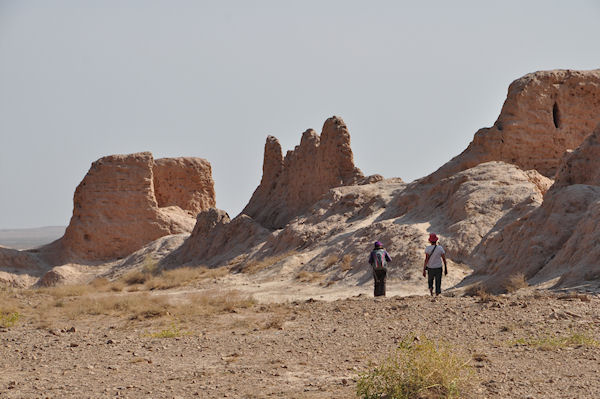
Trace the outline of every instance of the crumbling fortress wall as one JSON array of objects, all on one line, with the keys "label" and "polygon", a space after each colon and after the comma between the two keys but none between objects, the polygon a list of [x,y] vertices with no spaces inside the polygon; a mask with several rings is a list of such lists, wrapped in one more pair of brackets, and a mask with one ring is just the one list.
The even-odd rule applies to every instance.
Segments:
[{"label": "crumbling fortress wall", "polygon": [[350,142],[350,136],[345,123],[341,118],[334,116],[325,121],[321,135],[310,129],[304,132],[299,146],[292,151],[288,151],[284,159],[280,145],[276,137],[268,136],[265,146],[262,180],[242,213],[248,215],[265,227],[273,229],[282,228],[294,217],[300,215],[321,198],[331,188],[354,184],[364,177],[361,171],[355,167]]},{"label": "crumbling fortress wall", "polygon": [[466,150],[454,158],[429,177],[431,179],[443,178],[487,161],[502,161],[516,165],[524,170],[534,169],[543,175],[553,178],[565,151],[577,148],[600,122],[600,69],[588,71],[558,70],[536,72],[528,74],[514,81],[509,87],[508,94],[498,118],[493,127],[480,129]]},{"label": "crumbling fortress wall", "polygon": [[143,152],[129,155],[113,155],[102,158],[93,163],[90,169],[75,191],[73,215],[60,244],[61,257],[88,260],[108,260],[128,255],[150,242],[165,235],[191,232],[194,226],[196,215],[201,211],[215,206],[214,186],[210,164],[206,160],[198,158],[171,158],[154,160],[151,153]]}]

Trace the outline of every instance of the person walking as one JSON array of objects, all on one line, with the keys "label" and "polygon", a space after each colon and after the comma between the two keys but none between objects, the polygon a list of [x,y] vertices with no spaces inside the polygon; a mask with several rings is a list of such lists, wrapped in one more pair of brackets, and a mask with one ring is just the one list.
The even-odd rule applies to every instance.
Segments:
[{"label": "person walking", "polygon": [[370,252],[369,263],[372,267],[373,271],[374,285],[374,297],[385,296],[386,290],[385,282],[387,273],[387,263],[392,261],[387,251],[383,248],[383,244],[379,241],[374,242],[374,249]]},{"label": "person walking", "polygon": [[434,280],[435,282],[435,296],[439,295],[441,292],[442,268],[442,262],[443,260],[444,274],[448,275],[447,264],[444,248],[438,244],[438,238],[436,234],[431,233],[428,239],[431,245],[427,246],[424,253],[426,254],[423,269],[423,277],[428,277],[428,285],[430,293],[433,297]]}]

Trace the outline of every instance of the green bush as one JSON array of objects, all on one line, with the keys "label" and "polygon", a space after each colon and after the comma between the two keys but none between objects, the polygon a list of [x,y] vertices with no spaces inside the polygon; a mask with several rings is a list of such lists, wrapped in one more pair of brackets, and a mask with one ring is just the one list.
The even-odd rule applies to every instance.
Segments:
[{"label": "green bush", "polygon": [[379,399],[383,397],[390,399],[416,399],[459,398],[465,395],[468,390],[473,373],[468,359],[453,352],[447,344],[432,341],[426,338],[417,339],[416,335],[411,335],[402,341],[394,354],[389,356],[372,370],[360,375],[357,384],[356,394],[365,399]]},{"label": "green bush", "polygon": [[0,327],[5,328],[14,326],[17,323],[21,316],[18,312],[15,312],[11,313],[0,313]]},{"label": "green bush", "polygon": [[587,332],[572,331],[567,335],[562,335],[544,334],[537,336],[533,336],[525,338],[519,338],[508,342],[511,345],[529,346],[544,351],[550,351],[557,350],[569,347],[579,347],[596,348],[600,346],[600,342]]},{"label": "green bush", "polygon": [[148,334],[147,336],[154,338],[175,338],[187,335],[190,335],[190,332],[184,331],[182,331],[179,327],[174,324],[173,324],[168,328],[164,329],[158,332]]}]

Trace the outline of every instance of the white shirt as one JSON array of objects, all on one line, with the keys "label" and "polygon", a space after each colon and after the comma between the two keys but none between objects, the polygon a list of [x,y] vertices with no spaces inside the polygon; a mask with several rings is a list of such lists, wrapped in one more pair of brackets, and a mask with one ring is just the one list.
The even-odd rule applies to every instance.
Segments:
[{"label": "white shirt", "polygon": [[445,252],[442,246],[438,244],[435,248],[433,255],[431,253],[434,249],[434,245],[430,245],[426,247],[425,252],[428,255],[430,255],[429,261],[427,265],[428,268],[441,268],[443,265],[442,256]]}]

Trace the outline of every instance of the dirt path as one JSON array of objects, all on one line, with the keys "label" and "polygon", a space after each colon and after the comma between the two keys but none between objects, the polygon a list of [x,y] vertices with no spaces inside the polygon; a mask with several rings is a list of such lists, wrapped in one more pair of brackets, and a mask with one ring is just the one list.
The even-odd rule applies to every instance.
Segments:
[{"label": "dirt path", "polygon": [[[470,359],[475,371],[473,398],[600,398],[599,359],[600,298],[594,296],[564,297],[545,295],[498,297],[483,302],[480,298],[441,298],[434,302],[425,296],[374,299],[365,295],[329,301],[300,301],[284,304],[257,304],[249,308],[174,323],[169,318],[139,321],[103,316],[88,316],[52,329],[23,324],[1,330],[0,398],[106,398],[113,397],[146,398],[230,397],[235,398],[353,398],[357,375],[392,352],[402,338],[411,333],[448,342]],[[553,344],[541,349],[531,338],[538,336],[541,343],[552,343],[551,338],[575,336],[584,335],[590,339],[585,345]],[[150,333],[179,328],[179,338],[153,338]],[[73,325],[75,332],[67,331]]]}]

